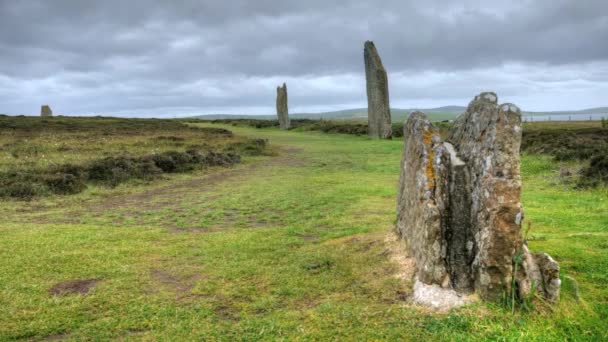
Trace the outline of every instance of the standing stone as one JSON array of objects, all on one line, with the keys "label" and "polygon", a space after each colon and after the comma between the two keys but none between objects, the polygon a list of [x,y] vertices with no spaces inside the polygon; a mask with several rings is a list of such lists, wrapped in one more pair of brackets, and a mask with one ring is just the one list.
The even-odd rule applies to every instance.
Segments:
[{"label": "standing stone", "polygon": [[281,86],[277,87],[277,97],[276,101],[277,115],[280,127],[280,129],[285,130],[290,129],[290,120],[288,114],[288,105],[287,88],[285,83]]},{"label": "standing stone", "polygon": [[447,141],[442,141],[435,129],[423,113],[412,113],[404,128],[405,142],[398,193],[397,231],[405,241],[409,251],[416,261],[418,281],[430,286],[437,285],[463,293],[477,293],[484,299],[498,301],[511,291],[512,284],[517,284],[519,298],[523,298],[535,290],[550,301],[556,301],[559,295],[559,265],[545,253],[533,254],[529,252],[522,235],[523,210],[521,204],[520,151],[521,137],[521,116],[519,108],[512,104],[498,105],[496,93],[482,93],[469,104],[467,111],[456,120]]},{"label": "standing stone", "polygon": [[392,135],[390,107],[389,102],[388,81],[387,74],[374,44],[372,41],[366,41],[364,45],[364,57],[366,77],[366,81],[368,105],[368,135],[372,138],[379,138],[390,139]]},{"label": "standing stone", "polygon": [[50,107],[51,106],[46,105],[42,105],[41,108],[41,116],[44,117],[51,117],[52,115],[52,111]]}]

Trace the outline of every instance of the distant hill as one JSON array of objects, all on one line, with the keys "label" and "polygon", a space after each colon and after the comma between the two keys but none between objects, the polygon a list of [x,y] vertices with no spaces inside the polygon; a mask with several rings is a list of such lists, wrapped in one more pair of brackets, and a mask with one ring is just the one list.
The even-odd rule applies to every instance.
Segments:
[{"label": "distant hill", "polygon": [[[407,109],[395,108],[391,108],[391,113],[393,122],[397,122],[404,121],[411,112],[418,110],[426,113],[432,121],[449,120],[456,118],[458,114],[463,113],[467,108],[463,106],[444,106],[435,108],[411,108]],[[337,111],[317,113],[296,113],[290,114],[290,118],[297,119],[356,120],[367,120],[367,108],[357,108]],[[599,107],[581,110],[571,111],[526,112],[522,113],[526,116],[565,115],[580,115],[604,113],[608,116],[608,107]],[[277,119],[275,114],[258,115],[232,114],[210,114],[208,115],[202,115],[193,117],[206,120],[225,119],[255,119],[268,120]]]},{"label": "distant hill", "polygon": [[595,108],[591,108],[582,110],[566,111],[560,111],[538,112],[524,112],[524,114],[529,115],[577,115],[596,114],[600,114],[604,113],[608,115],[608,107],[597,107]]},{"label": "distant hill", "polygon": [[[408,109],[392,108],[391,113],[393,121],[400,121],[405,120],[410,113],[417,110],[427,113],[432,120],[443,120],[455,118],[458,114],[463,112],[467,108],[460,106],[447,106],[443,107],[422,109]],[[290,114],[290,118],[295,119],[314,119],[351,120],[367,120],[367,108],[352,109],[318,113],[296,113]],[[268,120],[277,119],[275,114],[254,115],[236,114],[210,114],[208,115],[202,115],[193,117],[206,120],[227,119],[255,119]]]}]

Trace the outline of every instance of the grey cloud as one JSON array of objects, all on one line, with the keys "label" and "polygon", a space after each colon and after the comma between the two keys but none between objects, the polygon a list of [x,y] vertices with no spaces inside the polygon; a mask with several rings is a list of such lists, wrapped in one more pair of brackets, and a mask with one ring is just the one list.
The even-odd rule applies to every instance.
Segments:
[{"label": "grey cloud", "polygon": [[[602,0],[588,1],[550,0],[497,2],[472,0],[457,3],[444,1],[298,1],[244,0],[222,1],[79,1],[75,0],[35,1],[0,0],[0,103],[6,103],[0,112],[32,112],[33,100],[62,104],[67,112],[81,113],[134,111],[179,108],[200,112],[212,110],[226,111],[265,108],[272,111],[274,83],[290,80],[290,100],[302,108],[332,108],[365,103],[364,84],[341,85],[338,81],[362,82],[362,44],[367,39],[374,39],[390,75],[392,103],[454,100],[463,102],[462,90],[473,90],[482,84],[514,94],[551,89],[542,78],[552,78],[562,83],[559,93],[570,85],[581,87],[574,80],[581,78],[603,89],[608,79],[605,63],[608,56],[608,2]],[[438,91],[399,84],[426,75],[446,82],[434,85]],[[506,80],[493,72],[513,73]],[[589,107],[601,100],[591,96]],[[515,64],[522,65],[520,69],[508,67]]]}]

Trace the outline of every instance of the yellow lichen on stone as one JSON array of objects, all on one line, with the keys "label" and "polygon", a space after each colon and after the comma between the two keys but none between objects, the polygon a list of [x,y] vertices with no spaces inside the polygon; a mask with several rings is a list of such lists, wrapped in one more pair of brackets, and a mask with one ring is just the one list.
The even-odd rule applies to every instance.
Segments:
[{"label": "yellow lichen on stone", "polygon": [[427,161],[425,170],[425,174],[427,179],[427,187],[432,190],[435,186],[435,172],[433,162],[434,156],[434,152],[432,148],[433,135],[431,129],[427,129],[423,131],[423,144],[427,147],[429,152],[427,157]]}]

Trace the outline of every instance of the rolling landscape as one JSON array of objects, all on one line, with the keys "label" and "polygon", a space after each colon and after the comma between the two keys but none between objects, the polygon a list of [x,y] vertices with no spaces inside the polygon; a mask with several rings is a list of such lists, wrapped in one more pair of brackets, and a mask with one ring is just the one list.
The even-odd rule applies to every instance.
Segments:
[{"label": "rolling landscape", "polygon": [[381,3],[353,1],[136,1],[0,1],[0,167],[0,341],[23,341],[608,341],[608,44],[608,1],[576,1],[454,2],[391,0]]},{"label": "rolling landscape", "polygon": [[[391,108],[391,114],[393,122],[404,122],[410,113],[416,111],[426,112],[433,121],[454,120],[457,116],[465,111],[467,107],[459,106],[443,106],[445,107],[427,108],[413,108],[407,109]],[[367,121],[367,108],[354,109],[317,113],[294,113],[289,116],[295,119],[330,120],[350,120]],[[522,112],[523,117],[548,116],[572,116],[572,121],[581,121],[588,120],[590,114],[608,118],[608,107],[598,107],[581,110],[563,111]],[[277,119],[275,114],[259,115],[217,114],[206,114],[191,117],[206,120],[239,119],[248,119],[271,120]],[[599,120],[599,118],[594,118],[594,120]]]},{"label": "rolling landscape", "polygon": [[[523,191],[522,200],[531,229],[528,238],[530,248],[546,250],[560,261],[563,286],[559,304],[550,306],[540,300],[520,307],[513,314],[509,306],[478,304],[437,314],[411,304],[411,282],[400,280],[404,259],[391,235],[395,215],[394,200],[403,140],[369,140],[366,136],[302,130],[279,131],[276,127],[254,128],[246,124],[180,123],[172,120],[2,117],[0,121],[0,162],[3,184],[0,233],[0,282],[3,294],[0,314],[1,340],[166,339],[246,340],[305,339],[436,339],[440,340],[535,339],[565,339],[575,335],[591,341],[606,338],[606,263],[608,186],[579,186],[579,169],[589,162],[568,151],[564,161],[558,148],[573,131],[580,139],[569,143],[575,152],[594,138],[607,144],[608,132],[597,123],[537,123],[525,127],[522,160]],[[237,163],[217,157],[230,153],[240,156]],[[214,150],[218,162],[205,158]],[[562,143],[552,148],[557,132]],[[136,160],[148,161],[142,168]]]}]

